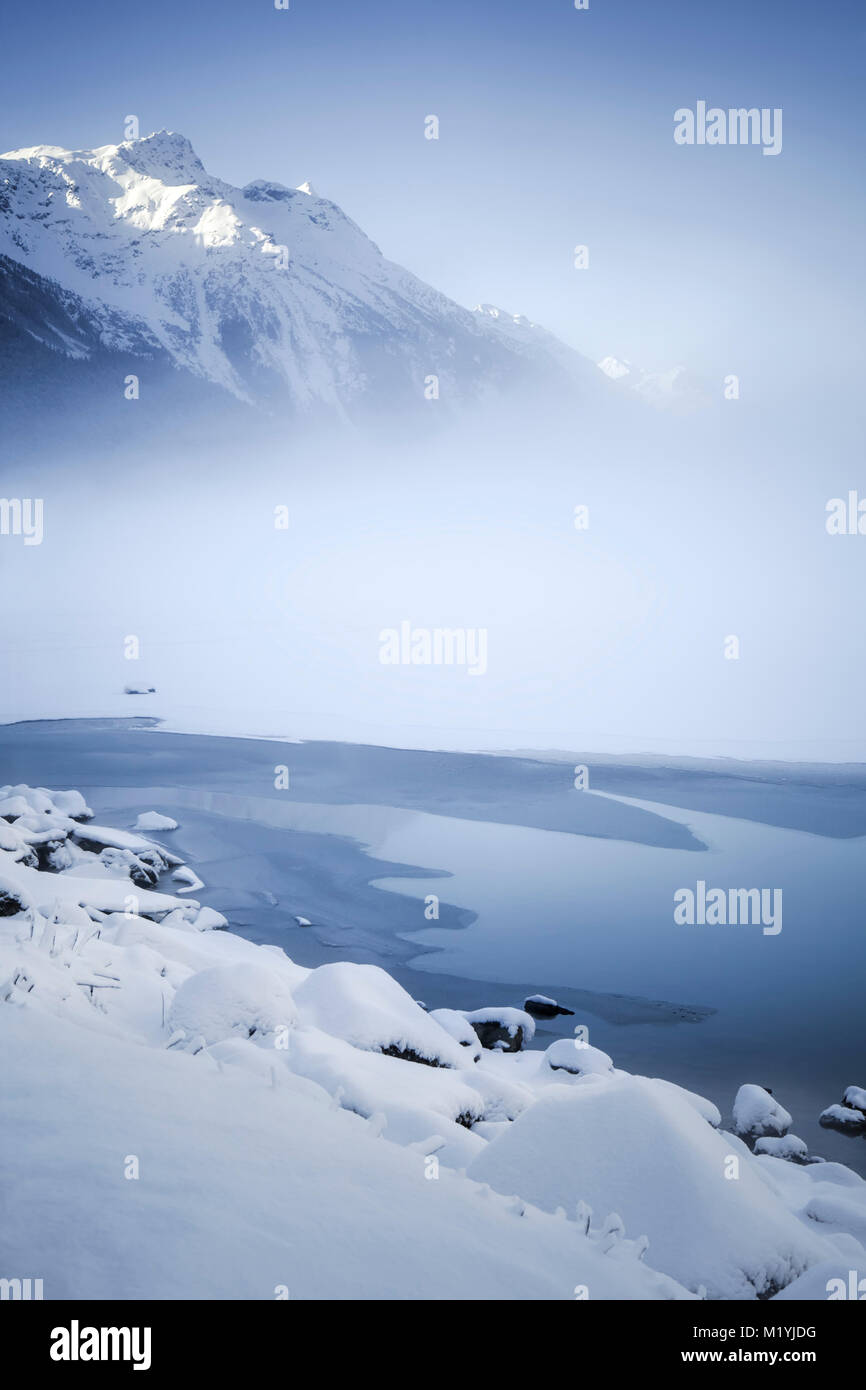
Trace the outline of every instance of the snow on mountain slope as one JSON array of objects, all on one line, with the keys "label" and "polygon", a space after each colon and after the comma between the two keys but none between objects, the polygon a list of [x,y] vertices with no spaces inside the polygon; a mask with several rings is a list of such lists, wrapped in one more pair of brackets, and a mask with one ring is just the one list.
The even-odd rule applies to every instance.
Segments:
[{"label": "snow on mountain slope", "polygon": [[526,320],[464,309],[384,257],[378,248],[335,204],[317,195],[308,183],[294,189],[258,178],[239,190],[207,172],[186,137],[164,131],[136,140],[77,152],[43,145],[0,156],[0,268],[5,286],[0,314],[28,338],[69,357],[89,358],[98,350],[166,360],[246,401],[290,401],[292,405],[342,407],[371,394],[423,399],[426,378],[438,376],[441,397],[468,399],[533,375],[561,374],[595,384],[601,378],[593,364]]}]

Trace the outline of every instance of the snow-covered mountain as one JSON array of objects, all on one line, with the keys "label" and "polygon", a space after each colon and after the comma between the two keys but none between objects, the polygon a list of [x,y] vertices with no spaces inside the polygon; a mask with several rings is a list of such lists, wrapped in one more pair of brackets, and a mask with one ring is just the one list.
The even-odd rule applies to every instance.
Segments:
[{"label": "snow-covered mountain", "polygon": [[170,365],[243,401],[348,408],[358,401],[424,399],[425,389],[451,401],[473,399],[527,380],[563,380],[604,390],[604,379],[591,362],[527,321],[487,307],[468,311],[383,256],[377,246],[333,203],[317,195],[308,183],[294,189],[258,178],[239,190],[207,172],[186,137],[164,131],[139,139],[79,152],[42,145],[0,157],[0,338],[6,358],[24,349],[84,363],[116,357]]},{"label": "snow-covered mountain", "polygon": [[626,360],[622,360],[610,355],[603,358],[597,365],[604,374],[623,389],[635,394],[647,403],[659,409],[692,410],[708,405],[709,401],[705,385],[683,366],[678,366],[662,371],[648,371],[638,367]]}]

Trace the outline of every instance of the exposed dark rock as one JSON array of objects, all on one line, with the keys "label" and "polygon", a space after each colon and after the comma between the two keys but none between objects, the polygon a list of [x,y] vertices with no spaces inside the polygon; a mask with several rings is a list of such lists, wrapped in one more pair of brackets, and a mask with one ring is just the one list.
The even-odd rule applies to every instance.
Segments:
[{"label": "exposed dark rock", "polygon": [[840,1105],[833,1105],[819,1115],[819,1123],[822,1127],[829,1128],[848,1134],[866,1134],[866,1114],[853,1108]]},{"label": "exposed dark rock", "polygon": [[411,1048],[401,1049],[393,1044],[379,1049],[381,1054],[433,1067],[446,1067],[447,1065],[436,1058],[426,1057],[419,1054]]},{"label": "exposed dark rock", "polygon": [[455,1122],[460,1125],[470,1130],[473,1125],[479,1122],[482,1118],[482,1114],[476,1114],[467,1111],[462,1113],[455,1117]]},{"label": "exposed dark rock", "polygon": [[560,1005],[555,1001],[540,995],[534,995],[525,999],[523,1007],[526,1012],[537,1018],[552,1018],[559,1015],[573,1016],[575,1011]]},{"label": "exposed dark rock", "polygon": [[505,1044],[500,1050],[512,1052],[520,1051],[523,1047],[524,1035],[522,1026],[518,1025],[511,1031],[502,1023],[495,1021],[475,1021],[469,1020],[483,1048],[490,1050],[494,1049],[498,1044]]}]

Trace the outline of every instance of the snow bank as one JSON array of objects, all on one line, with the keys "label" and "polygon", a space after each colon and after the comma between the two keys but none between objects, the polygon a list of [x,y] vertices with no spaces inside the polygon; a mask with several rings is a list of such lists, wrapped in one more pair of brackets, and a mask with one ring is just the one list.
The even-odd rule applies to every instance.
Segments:
[{"label": "snow bank", "polygon": [[[376,1137],[369,1123],[314,1099],[307,1083],[287,1072],[276,1087],[227,1066],[223,1074],[194,1057],[100,1038],[59,1018],[50,1026],[33,1010],[21,1007],[4,1019],[5,1066],[0,1073],[0,1155],[7,1183],[24,1198],[10,1205],[4,1220],[4,1257],[9,1269],[43,1270],[45,1299],[271,1299],[288,1294],[292,1300],[573,1300],[575,1285],[586,1285],[594,1298],[639,1300],[687,1297],[684,1290],[638,1261],[616,1262],[568,1223],[529,1209],[525,1215],[447,1168],[426,1181],[424,1156]],[[139,1180],[124,1181],[129,1155],[139,1159]]]},{"label": "snow bank", "polygon": [[[140,836],[71,819],[92,814],[75,792],[3,787],[9,820],[0,819],[0,1023],[4,1035],[0,1159],[7,1182],[26,1196],[11,1207],[4,1225],[4,1254],[11,1267],[44,1269],[46,1298],[270,1298],[283,1286],[296,1298],[572,1298],[582,1285],[592,1298],[686,1298],[703,1285],[713,1298],[754,1298],[788,1287],[791,1297],[826,1297],[824,1271],[866,1267],[866,1183],[841,1164],[805,1164],[805,1146],[787,1131],[791,1116],[760,1086],[741,1087],[734,1114],[756,1149],[718,1130],[720,1115],[713,1103],[674,1084],[619,1072],[607,1054],[563,1038],[544,1051],[506,1050],[532,1039],[534,1021],[516,1008],[427,1012],[379,967],[338,963],[305,970],[274,946],[258,946],[224,929],[225,917],[193,900],[135,886],[131,874],[159,848]],[[848,1087],[845,1109],[863,1119],[858,1088]],[[131,1155],[141,1167],[137,1182],[123,1180]]]},{"label": "snow bank", "polygon": [[718,1133],[684,1100],[647,1078],[620,1075],[612,1078],[587,1077],[570,1086],[552,1086],[469,1166],[469,1175],[504,1193],[516,1192],[544,1209],[574,1211],[579,1200],[587,1203],[600,1218],[613,1209],[621,1216],[628,1232],[649,1237],[648,1261],[694,1291],[704,1284],[711,1298],[746,1299],[769,1295],[795,1278],[812,1263],[833,1256],[832,1245],[799,1222],[767,1184],[746,1147],[732,1136]]}]

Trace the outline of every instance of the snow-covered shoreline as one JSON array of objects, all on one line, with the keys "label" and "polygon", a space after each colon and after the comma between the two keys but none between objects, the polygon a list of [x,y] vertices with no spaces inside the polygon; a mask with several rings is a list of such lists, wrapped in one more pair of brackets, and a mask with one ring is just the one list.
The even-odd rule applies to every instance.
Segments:
[{"label": "snow-covered shoreline", "polygon": [[[81,796],[19,786],[0,790],[0,1019],[7,1059],[3,1075],[3,1163],[12,1200],[4,1219],[5,1274],[43,1278],[46,1298],[669,1298],[827,1297],[827,1283],[866,1263],[866,1182],[838,1163],[804,1163],[795,1142],[772,1146],[787,1131],[784,1109],[758,1086],[743,1088],[734,1113],[745,1140],[720,1130],[716,1107],[677,1085],[620,1071],[600,1049],[561,1039],[545,1051],[531,1049],[533,1020],[505,1017],[499,1047],[482,1046],[468,1015],[446,1009],[427,1014],[384,969],[342,961],[305,970],[275,946],[258,946],[236,935],[192,894],[161,891],[183,868],[176,856],[138,832],[95,826]],[[501,1050],[519,1029],[523,1050]]]}]

